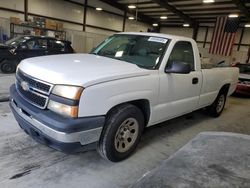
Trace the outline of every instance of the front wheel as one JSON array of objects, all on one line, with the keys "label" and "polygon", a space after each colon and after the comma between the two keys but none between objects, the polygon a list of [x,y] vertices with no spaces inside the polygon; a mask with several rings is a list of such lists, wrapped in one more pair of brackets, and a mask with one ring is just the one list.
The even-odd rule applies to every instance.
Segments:
[{"label": "front wheel", "polygon": [[112,110],[109,114],[100,139],[98,146],[98,152],[105,158],[111,161],[116,162],[120,161],[130,156],[135,149],[139,142],[144,126],[144,118],[143,114],[140,109],[133,105],[129,104],[125,104],[117,107]]},{"label": "front wheel", "polygon": [[4,73],[8,73],[6,74],[13,73],[14,73],[16,69],[16,66],[14,65],[15,64],[7,60],[4,60],[1,64],[1,71]]},{"label": "front wheel", "polygon": [[208,107],[208,111],[211,116],[214,117],[219,117],[221,114],[224,108],[226,101],[226,96],[227,96],[226,92],[220,92],[215,100],[212,105]]}]

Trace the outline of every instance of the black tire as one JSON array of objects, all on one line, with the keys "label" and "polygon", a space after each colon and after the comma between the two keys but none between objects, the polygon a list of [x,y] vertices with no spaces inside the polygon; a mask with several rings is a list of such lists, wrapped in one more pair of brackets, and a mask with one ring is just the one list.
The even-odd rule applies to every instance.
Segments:
[{"label": "black tire", "polygon": [[208,112],[210,116],[215,117],[219,117],[221,114],[224,108],[226,102],[227,96],[227,92],[225,90],[221,90],[223,91],[220,91],[212,105],[210,105],[207,109]]},{"label": "black tire", "polygon": [[[144,118],[143,114],[140,109],[133,105],[129,104],[123,104],[113,109],[107,116],[106,122],[101,135],[97,149],[102,157],[113,162],[121,161],[129,157],[136,148],[140,140],[142,132],[144,128]],[[125,132],[122,136],[123,130],[127,132]],[[127,142],[127,147],[122,147],[126,145]],[[132,127],[130,130],[130,125]],[[125,127],[127,128],[126,131]],[[139,127],[137,128],[134,127]]]},{"label": "black tire", "polygon": [[13,63],[7,60],[3,60],[5,61],[2,61],[1,66],[1,71],[4,73],[10,74],[8,73],[14,73],[16,69],[16,65]]}]

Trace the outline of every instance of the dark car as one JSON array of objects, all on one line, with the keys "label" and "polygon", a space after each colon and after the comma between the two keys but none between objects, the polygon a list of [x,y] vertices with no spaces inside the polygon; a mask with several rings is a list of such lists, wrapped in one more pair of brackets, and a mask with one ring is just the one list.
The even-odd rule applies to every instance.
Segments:
[{"label": "dark car", "polygon": [[59,54],[74,53],[74,51],[72,47],[71,46],[71,42],[67,41],[59,40],[55,39],[57,38],[38,36],[21,36],[23,37],[18,37],[10,40],[5,43],[7,44],[1,45],[0,46],[0,67],[2,72],[6,73],[10,73],[15,72],[16,68],[16,67],[20,62],[22,60],[26,58],[34,57],[38,56],[49,55]]},{"label": "dark car", "polygon": [[239,68],[240,73],[239,75],[239,79],[236,90],[235,89],[235,94],[241,94],[246,96],[250,96],[250,64],[244,64],[238,63],[235,65],[234,66]]}]

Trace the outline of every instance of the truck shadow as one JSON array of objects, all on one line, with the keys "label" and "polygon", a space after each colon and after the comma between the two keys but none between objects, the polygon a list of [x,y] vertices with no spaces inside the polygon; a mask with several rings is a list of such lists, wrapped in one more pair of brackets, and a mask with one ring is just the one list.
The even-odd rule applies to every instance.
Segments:
[{"label": "truck shadow", "polygon": [[241,98],[245,99],[243,98],[249,99],[250,97],[250,92],[249,95],[245,95],[238,93],[234,93],[230,96],[236,98]]},{"label": "truck shadow", "polygon": [[[204,109],[200,109],[191,113],[163,122],[150,127],[146,127],[142,136],[141,142],[139,145],[139,149],[141,149],[151,143],[156,142],[161,138],[167,138],[176,134],[179,134],[186,129],[190,129],[192,127],[199,126],[200,123],[207,121],[213,118],[208,115]],[[166,140],[166,144],[168,144],[167,142]]]}]

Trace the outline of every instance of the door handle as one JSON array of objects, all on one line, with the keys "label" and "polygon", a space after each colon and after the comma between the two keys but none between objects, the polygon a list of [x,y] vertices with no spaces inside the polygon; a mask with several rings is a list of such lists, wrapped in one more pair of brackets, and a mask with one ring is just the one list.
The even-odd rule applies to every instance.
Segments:
[{"label": "door handle", "polygon": [[199,81],[200,80],[196,77],[192,79],[192,84],[197,84]]}]

